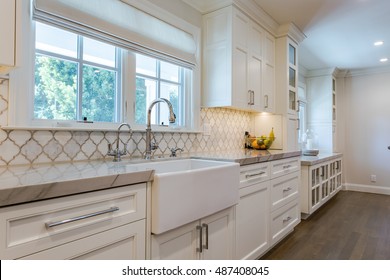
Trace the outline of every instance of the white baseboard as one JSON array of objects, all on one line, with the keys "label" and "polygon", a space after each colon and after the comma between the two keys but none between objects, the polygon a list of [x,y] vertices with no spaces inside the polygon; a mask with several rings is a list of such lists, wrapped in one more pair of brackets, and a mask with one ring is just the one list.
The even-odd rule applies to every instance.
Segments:
[{"label": "white baseboard", "polygon": [[390,187],[378,186],[366,185],[358,184],[354,184],[346,183],[343,185],[343,189],[345,190],[352,191],[363,192],[379,194],[390,195]]}]

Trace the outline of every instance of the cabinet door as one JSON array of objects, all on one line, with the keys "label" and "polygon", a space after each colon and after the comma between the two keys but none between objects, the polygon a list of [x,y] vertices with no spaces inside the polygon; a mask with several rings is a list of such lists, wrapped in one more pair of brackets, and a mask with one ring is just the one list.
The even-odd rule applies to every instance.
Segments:
[{"label": "cabinet door", "polygon": [[[16,0],[1,0],[0,7],[0,36],[1,40],[0,49],[0,73],[4,72],[7,67],[14,66],[15,62],[15,45],[14,47],[15,39],[15,22]],[[4,68],[1,66],[5,66]]]},{"label": "cabinet door", "polygon": [[236,219],[235,226],[236,230],[235,243],[235,259],[255,259],[267,250],[269,246],[268,241],[269,221],[268,223],[269,211],[269,181],[259,183],[240,189],[240,199],[239,203],[236,207]]},{"label": "cabinet door", "polygon": [[201,220],[202,232],[203,236],[202,240],[203,246],[201,257],[202,259],[211,260],[230,260],[233,258],[234,238],[234,213],[233,208],[229,208],[207,217]]},{"label": "cabinet door", "polygon": [[194,260],[199,258],[199,254],[198,252],[200,247],[199,238],[200,231],[197,229],[199,225],[199,221],[195,221],[197,222],[190,223],[186,225],[159,235],[152,235],[152,250],[151,257],[152,259],[171,260]]},{"label": "cabinet door", "polygon": [[107,231],[78,240],[24,257],[21,259],[38,260],[62,260],[66,259],[89,260],[145,260],[145,219],[139,221],[132,223]]},{"label": "cabinet door", "polygon": [[264,36],[262,28],[253,22],[249,22],[248,27],[248,36],[249,34],[248,43],[249,54],[248,67],[248,74],[249,72],[248,81],[248,89],[252,91],[252,94],[250,102],[250,109],[260,111],[263,109],[262,80],[262,64],[263,36]]},{"label": "cabinet door", "polygon": [[248,31],[249,19],[245,15],[238,11],[234,9],[233,16],[233,62],[232,69],[233,99],[233,106],[242,109],[246,109],[252,102],[252,95],[249,88],[248,83],[248,62],[250,57],[248,43]]},{"label": "cabinet door", "polygon": [[287,125],[286,123],[287,129],[287,137],[285,140],[286,144],[284,148],[285,150],[294,151],[292,150],[297,150],[299,149],[298,144],[298,128],[299,130],[298,123],[298,119],[291,117],[287,117],[286,119]]}]

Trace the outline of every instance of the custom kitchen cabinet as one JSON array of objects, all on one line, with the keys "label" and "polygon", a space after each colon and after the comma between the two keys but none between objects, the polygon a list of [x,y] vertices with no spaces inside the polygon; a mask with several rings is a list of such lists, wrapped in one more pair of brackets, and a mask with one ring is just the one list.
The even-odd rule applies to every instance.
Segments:
[{"label": "custom kitchen cabinet", "polygon": [[298,132],[299,128],[298,111],[299,108],[298,103],[298,47],[299,43],[303,40],[304,36],[293,24],[288,24],[280,27],[281,36],[276,39],[276,66],[275,75],[277,83],[276,84],[276,113],[277,113],[283,116],[283,149],[288,150],[298,150]]},{"label": "custom kitchen cabinet", "polygon": [[336,194],[337,192],[341,190],[342,184],[342,156],[340,155],[332,159],[311,165],[303,165],[301,170],[302,174],[301,197],[301,207],[302,217],[306,218],[313,213]]},{"label": "custom kitchen cabinet", "polygon": [[8,73],[11,68],[15,66],[15,45],[16,23],[16,0],[2,0],[0,3],[0,36],[1,40],[0,47],[0,74],[4,74]]},{"label": "custom kitchen cabinet", "polygon": [[229,208],[199,220],[161,234],[156,235],[152,235],[151,250],[151,259],[173,260],[178,259],[182,260],[211,259],[217,260],[228,259],[233,259],[234,240],[233,236],[234,232],[234,216],[233,208]]},{"label": "custom kitchen cabinet", "polygon": [[270,166],[267,161],[266,163],[253,164],[241,167],[240,174],[240,198],[239,202],[236,206],[235,241],[235,259],[255,259],[264,253],[269,249],[269,220],[270,198]]},{"label": "custom kitchen cabinet", "polygon": [[336,141],[337,137],[336,133],[337,129],[337,76],[342,73],[337,69],[331,68],[333,69],[326,69],[309,71],[307,79],[308,109],[308,127],[317,133],[319,140],[318,147],[320,151],[330,153],[337,151]]},{"label": "custom kitchen cabinet", "polygon": [[0,259],[132,259],[145,259],[146,233],[146,183],[133,185],[45,200],[0,208],[1,239],[0,252]]},{"label": "custom kitchen cabinet", "polygon": [[241,167],[240,176],[240,199],[235,209],[236,213],[235,230],[235,259],[256,259],[269,250],[291,232],[300,221],[299,191],[300,179],[300,161],[298,157],[290,158],[255,164],[247,165]]},{"label": "custom kitchen cabinet", "polygon": [[263,28],[234,6],[229,6],[203,16],[204,43],[203,54],[203,78],[204,84],[203,97],[204,107],[230,107],[242,110],[259,112],[264,111],[273,112],[274,108],[274,39]]},{"label": "custom kitchen cabinet", "polygon": [[270,229],[269,240],[270,246],[273,246],[293,230],[295,226],[299,224],[301,220],[299,199],[300,173],[300,161],[298,157],[295,157],[273,161],[271,163],[271,188],[270,192],[271,196],[270,217]]}]

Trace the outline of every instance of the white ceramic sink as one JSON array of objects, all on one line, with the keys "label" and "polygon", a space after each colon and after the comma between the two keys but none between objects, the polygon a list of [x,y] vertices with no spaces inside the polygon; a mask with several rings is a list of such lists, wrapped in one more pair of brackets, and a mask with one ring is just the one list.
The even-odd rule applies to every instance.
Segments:
[{"label": "white ceramic sink", "polygon": [[135,165],[141,169],[154,169],[156,173],[152,182],[152,232],[156,234],[162,233],[219,211],[238,203],[239,197],[239,164],[230,162],[194,159],[181,159],[156,162],[140,163]]}]

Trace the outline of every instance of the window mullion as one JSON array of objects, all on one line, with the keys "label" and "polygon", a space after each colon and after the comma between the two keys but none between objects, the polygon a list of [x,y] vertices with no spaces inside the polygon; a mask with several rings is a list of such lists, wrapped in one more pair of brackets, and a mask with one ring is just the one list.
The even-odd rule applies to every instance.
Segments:
[{"label": "window mullion", "polygon": [[[77,101],[76,99],[77,107],[76,120],[81,120],[83,119],[82,112],[82,102],[83,82],[83,56],[82,58],[83,50],[83,43],[82,36],[79,35],[78,38],[78,77],[77,96]],[[87,117],[89,116],[84,116]]]},{"label": "window mullion", "polygon": [[[158,60],[156,60],[157,84],[157,96],[155,97],[160,98],[161,96],[161,70],[160,61]],[[160,106],[157,106],[156,111],[157,112],[156,117],[156,124],[159,125],[160,123]]]}]

